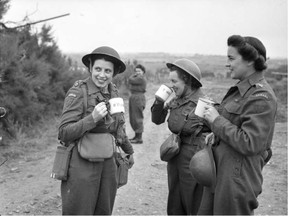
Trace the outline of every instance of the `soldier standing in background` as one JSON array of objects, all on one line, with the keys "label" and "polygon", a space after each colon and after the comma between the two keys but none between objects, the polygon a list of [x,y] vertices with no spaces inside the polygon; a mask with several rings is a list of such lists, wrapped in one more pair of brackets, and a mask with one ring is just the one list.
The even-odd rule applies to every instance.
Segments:
[{"label": "soldier standing in background", "polygon": [[131,143],[138,144],[142,144],[143,142],[142,138],[142,134],[144,130],[143,120],[144,118],[143,112],[145,108],[146,102],[145,94],[146,90],[146,79],[144,76],[145,72],[145,68],[143,65],[139,64],[135,67],[135,73],[130,76],[128,82],[131,95],[129,99],[129,114],[130,124],[135,133],[135,136],[131,139],[130,140]]}]

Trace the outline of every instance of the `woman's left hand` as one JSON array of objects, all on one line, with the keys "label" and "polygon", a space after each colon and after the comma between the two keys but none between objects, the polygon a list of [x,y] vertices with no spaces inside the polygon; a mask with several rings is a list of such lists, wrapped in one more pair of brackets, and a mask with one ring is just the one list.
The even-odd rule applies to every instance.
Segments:
[{"label": "woman's left hand", "polygon": [[133,155],[129,155],[129,161],[128,159],[129,165],[129,169],[133,167],[132,166],[134,165],[134,159]]},{"label": "woman's left hand", "polygon": [[203,112],[204,116],[204,120],[205,118],[210,124],[213,123],[213,122],[216,118],[217,116],[218,118],[219,114],[215,107],[211,106],[207,106],[209,107],[206,107],[204,113]]}]

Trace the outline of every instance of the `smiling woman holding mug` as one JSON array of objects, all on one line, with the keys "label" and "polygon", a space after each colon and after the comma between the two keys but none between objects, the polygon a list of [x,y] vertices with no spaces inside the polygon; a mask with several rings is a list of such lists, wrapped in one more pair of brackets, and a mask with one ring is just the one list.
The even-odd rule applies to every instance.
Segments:
[{"label": "smiling woman holding mug", "polygon": [[203,200],[199,214],[236,215],[251,215],[258,206],[257,196],[262,192],[262,185],[263,181],[262,170],[272,155],[271,146],[275,123],[275,119],[277,107],[276,97],[272,89],[264,78],[264,71],[267,67],[266,60],[266,49],[260,40],[254,37],[244,37],[237,35],[229,36],[227,43],[228,47],[227,55],[228,59],[226,67],[230,70],[232,79],[239,80],[236,85],[230,88],[217,110],[212,105],[204,111],[204,116],[215,136],[214,143],[212,147],[214,155],[217,175],[215,190],[214,194],[208,199]]},{"label": "smiling woman holding mug", "polygon": [[[110,99],[119,97],[117,88],[112,82],[112,78],[118,74],[124,72],[126,67],[116,50],[109,47],[99,47],[91,53],[86,55],[82,58],[83,64],[88,68],[90,75],[87,79],[80,81],[76,81],[72,88],[68,90],[65,100],[59,128],[59,138],[66,146],[74,144],[79,145],[78,141],[87,135],[100,134],[112,138],[103,142],[114,142],[122,148],[125,153],[129,155],[129,164],[131,168],[134,163],[133,154],[133,149],[127,137],[125,130],[125,120],[123,112],[110,113],[107,106]],[[67,215],[110,215],[112,214],[117,188],[117,169],[114,156],[96,161],[92,161],[80,155],[80,148],[75,147],[72,151],[72,155],[68,172],[68,180],[61,183],[62,208],[62,214]],[[118,100],[117,106],[121,107],[122,102]],[[85,108],[86,102],[88,107]]]}]

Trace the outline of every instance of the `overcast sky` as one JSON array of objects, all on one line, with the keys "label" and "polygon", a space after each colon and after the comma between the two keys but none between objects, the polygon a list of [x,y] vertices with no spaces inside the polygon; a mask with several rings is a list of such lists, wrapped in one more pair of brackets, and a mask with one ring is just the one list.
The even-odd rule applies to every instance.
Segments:
[{"label": "overcast sky", "polygon": [[[62,52],[79,52],[83,53],[90,52],[98,46],[107,45],[113,47],[120,53],[129,52],[163,52],[174,53],[226,55],[227,48],[226,43],[228,37],[233,34],[258,37],[264,44],[267,50],[267,56],[272,58],[279,57],[287,57],[287,0],[11,0],[9,10],[2,20],[9,26],[8,20],[21,23],[26,15],[31,23],[32,22],[68,13],[69,16],[45,22],[52,26],[53,34]],[[43,23],[36,25],[41,27]]]}]

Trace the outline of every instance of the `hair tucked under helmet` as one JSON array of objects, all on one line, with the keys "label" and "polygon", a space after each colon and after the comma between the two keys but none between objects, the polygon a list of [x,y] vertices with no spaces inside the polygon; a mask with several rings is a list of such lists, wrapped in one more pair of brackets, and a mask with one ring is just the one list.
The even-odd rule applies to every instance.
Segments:
[{"label": "hair tucked under helmet", "polygon": [[168,63],[166,64],[169,69],[179,71],[178,74],[185,83],[186,84],[190,83],[192,88],[200,88],[202,85],[201,81],[200,83],[201,76],[201,72],[199,68],[193,61],[186,59],[178,59],[172,63]]},{"label": "hair tucked under helmet", "polygon": [[82,61],[85,66],[91,70],[91,68],[96,59],[104,59],[107,61],[111,61],[114,65],[114,71],[115,69],[113,76],[117,76],[116,75],[125,71],[126,67],[125,63],[121,60],[120,56],[116,50],[110,47],[106,46],[102,46],[97,48],[89,54],[84,55],[82,59]]},{"label": "hair tucked under helmet", "polygon": [[249,61],[254,61],[254,67],[256,71],[262,71],[266,69],[267,68],[266,59],[266,49],[263,44],[260,40],[254,37],[246,36],[248,37],[243,37],[239,35],[233,35],[228,38],[227,43],[228,46],[232,46],[236,48],[244,60]]}]

